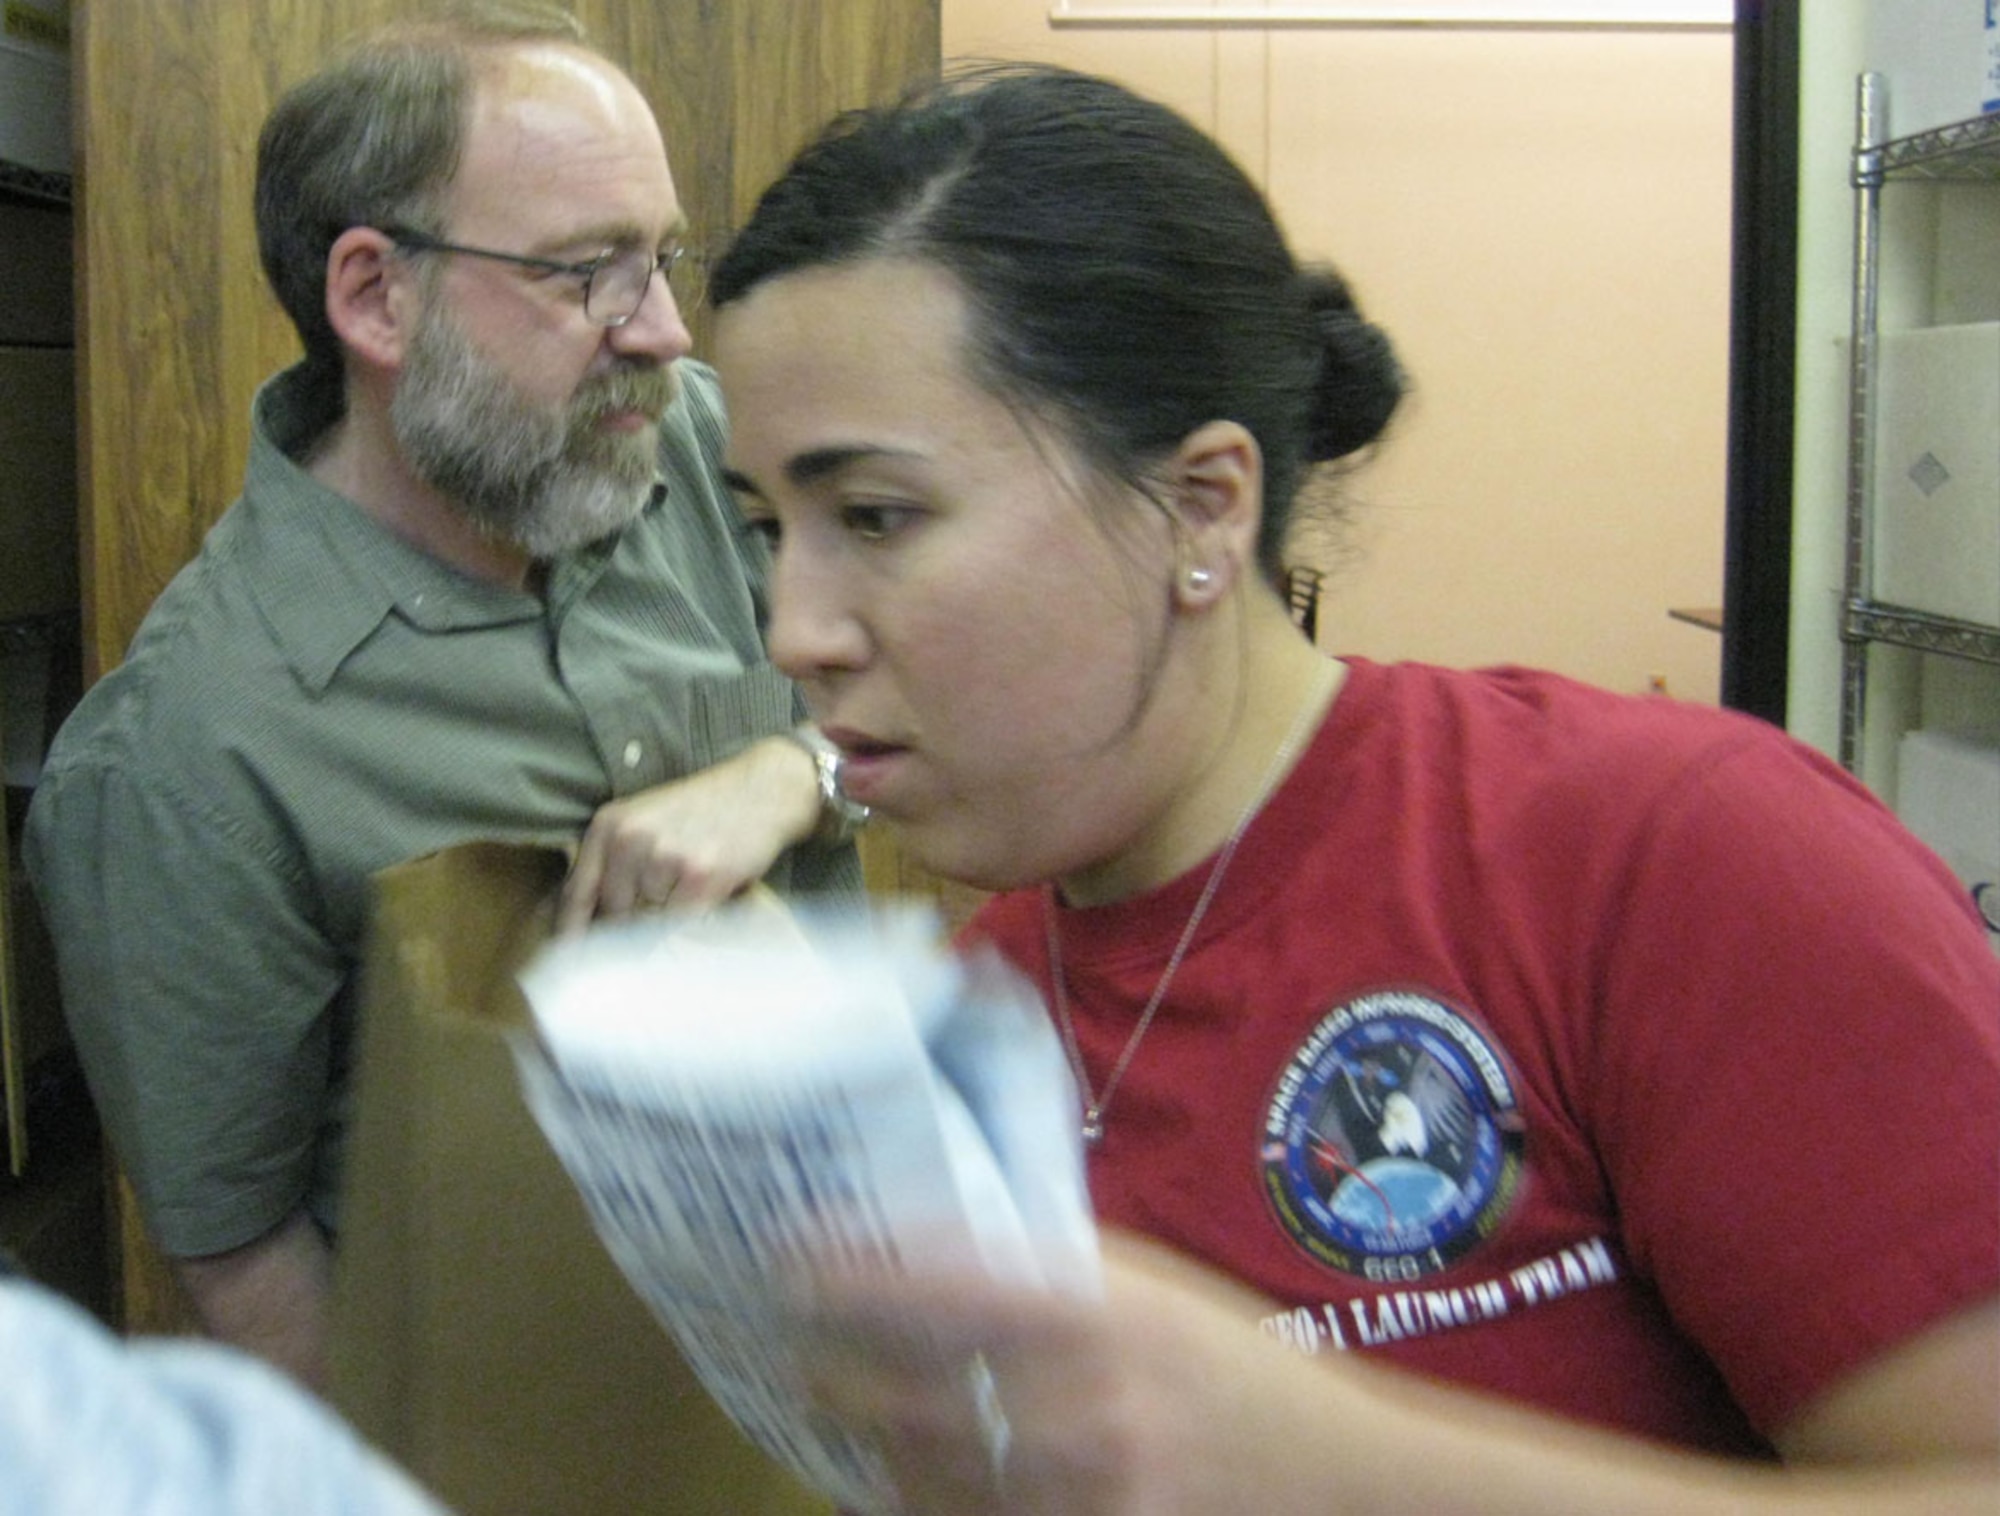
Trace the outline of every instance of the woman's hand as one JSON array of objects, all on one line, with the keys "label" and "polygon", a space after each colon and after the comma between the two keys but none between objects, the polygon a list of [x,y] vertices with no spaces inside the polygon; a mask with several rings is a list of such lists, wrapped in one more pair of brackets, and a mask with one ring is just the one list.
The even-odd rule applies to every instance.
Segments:
[{"label": "woman's hand", "polygon": [[1312,1371],[1257,1331],[1257,1299],[1147,1243],[1108,1236],[1103,1298],[1007,1288],[978,1275],[840,1277],[820,1283],[807,1310],[812,1391],[821,1410],[880,1453],[909,1516],[973,1516],[986,1512],[1126,1513],[1253,1508],[1202,1503],[1212,1469],[1237,1462],[1241,1404],[1261,1377]]}]

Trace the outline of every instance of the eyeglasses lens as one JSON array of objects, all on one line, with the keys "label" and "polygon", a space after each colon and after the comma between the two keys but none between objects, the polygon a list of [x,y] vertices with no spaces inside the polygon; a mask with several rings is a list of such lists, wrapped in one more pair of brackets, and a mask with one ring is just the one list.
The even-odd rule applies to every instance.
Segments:
[{"label": "eyeglasses lens", "polygon": [[683,250],[677,249],[665,257],[658,257],[639,248],[622,253],[600,265],[590,280],[585,297],[585,312],[591,320],[606,326],[622,325],[635,317],[650,288],[654,269],[662,269],[673,286],[676,269],[684,265]]}]

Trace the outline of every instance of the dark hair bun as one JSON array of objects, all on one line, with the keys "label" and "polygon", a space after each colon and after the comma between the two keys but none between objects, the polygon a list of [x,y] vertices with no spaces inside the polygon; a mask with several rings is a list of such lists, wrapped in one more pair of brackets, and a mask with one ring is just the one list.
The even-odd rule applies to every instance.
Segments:
[{"label": "dark hair bun", "polygon": [[1362,316],[1345,281],[1334,270],[1321,266],[1303,270],[1301,276],[1308,307],[1318,329],[1323,356],[1313,397],[1306,454],[1313,462],[1326,462],[1348,456],[1377,440],[1385,429],[1405,390],[1404,374],[1387,334]]}]

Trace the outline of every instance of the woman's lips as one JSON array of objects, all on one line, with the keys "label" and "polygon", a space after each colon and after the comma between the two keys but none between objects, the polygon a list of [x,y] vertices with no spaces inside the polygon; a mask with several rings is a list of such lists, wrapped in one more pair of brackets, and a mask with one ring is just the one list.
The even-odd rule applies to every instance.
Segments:
[{"label": "woman's lips", "polygon": [[841,787],[849,798],[861,804],[874,806],[893,781],[894,775],[908,749],[832,729],[823,729],[826,736],[842,751]]}]

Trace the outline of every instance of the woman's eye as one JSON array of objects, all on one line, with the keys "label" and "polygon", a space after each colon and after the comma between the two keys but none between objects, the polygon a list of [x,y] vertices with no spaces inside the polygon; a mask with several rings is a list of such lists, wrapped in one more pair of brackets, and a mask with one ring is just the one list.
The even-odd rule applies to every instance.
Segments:
[{"label": "woman's eye", "polygon": [[774,554],[778,549],[782,533],[780,524],[775,517],[752,518],[746,517],[739,522],[739,530],[747,537],[761,540],[767,549]]},{"label": "woman's eye", "polygon": [[842,507],[841,518],[847,530],[866,541],[883,541],[906,527],[916,519],[919,512],[909,505],[866,502],[853,502]]}]

